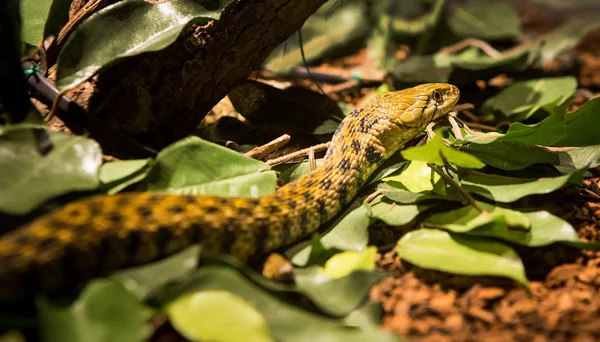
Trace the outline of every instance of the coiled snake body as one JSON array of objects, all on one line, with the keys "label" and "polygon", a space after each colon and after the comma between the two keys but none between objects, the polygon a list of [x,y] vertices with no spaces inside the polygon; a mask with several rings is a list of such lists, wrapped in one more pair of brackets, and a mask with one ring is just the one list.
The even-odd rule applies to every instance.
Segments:
[{"label": "coiled snake body", "polygon": [[0,297],[59,292],[71,284],[84,282],[92,278],[108,274],[113,271],[154,261],[177,252],[190,245],[199,243],[204,251],[228,253],[244,261],[251,257],[269,252],[303,238],[336,215],[355,195],[360,187],[381,163],[419,133],[433,120],[447,113],[458,102],[459,90],[450,84],[425,84],[416,87],[375,96],[364,108],[355,111],[343,120],[333,137],[323,163],[318,169],[268,195],[258,198],[224,198],[212,196],[188,196],[154,193],[125,193],[111,196],[98,195],[73,202],[30,223],[0,237]]}]

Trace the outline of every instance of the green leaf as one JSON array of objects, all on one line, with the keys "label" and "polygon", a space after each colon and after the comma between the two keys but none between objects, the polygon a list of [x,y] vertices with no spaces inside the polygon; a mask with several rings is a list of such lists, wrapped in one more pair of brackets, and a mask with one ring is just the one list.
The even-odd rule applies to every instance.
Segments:
[{"label": "green leaf", "polygon": [[580,16],[576,18],[572,17],[567,17],[563,23],[555,29],[547,34],[543,45],[539,48],[540,57],[537,64],[541,66],[551,61],[555,60],[560,53],[574,47],[585,37],[587,33],[599,27],[600,27],[600,14],[596,13],[591,13],[592,15],[586,17]]},{"label": "green leaf", "polygon": [[[99,145],[93,140],[78,136],[68,135],[26,125],[20,125],[0,128],[0,148],[3,152],[3,156],[0,160],[0,211],[15,215],[26,214],[49,199],[72,191],[96,189],[98,185],[98,169],[101,163],[102,155]],[[41,144],[52,144],[50,149],[46,154],[38,152],[38,139]]]},{"label": "green leaf", "polygon": [[173,43],[186,25],[192,21],[200,23],[219,18],[223,7],[233,0],[222,0],[218,9],[208,10],[195,0],[174,0],[153,5],[143,0],[126,0],[107,7],[95,13],[77,27],[60,52],[58,59],[57,85],[59,89],[71,88],[83,82],[96,73],[121,59],[143,53],[161,50]]},{"label": "green leaf", "polygon": [[[294,270],[294,277],[298,288],[303,294],[309,298],[322,310],[328,314],[335,316],[340,316],[348,314],[359,306],[365,300],[371,287],[384,278],[391,275],[387,272],[377,272],[361,270],[355,270],[343,277],[339,278],[332,278],[325,274],[321,268],[316,266],[299,269]],[[372,264],[374,267],[374,259]]]},{"label": "green leaf", "polygon": [[446,231],[434,229],[421,229],[407,233],[399,240],[397,252],[400,257],[420,267],[458,274],[469,275],[482,275],[508,277],[526,285],[528,284],[523,264],[517,253],[505,244],[491,240],[450,233]]},{"label": "green leaf", "polygon": [[[366,4],[361,1],[349,1],[341,4],[329,3],[325,4],[305,22],[302,28],[303,47],[306,59],[309,62],[326,57],[332,57],[338,55],[340,50],[348,47],[349,42],[361,41],[366,36],[369,29]],[[302,64],[299,40],[297,35],[293,35],[272,52],[266,60],[266,68],[274,73],[283,74],[288,73],[295,67]]]},{"label": "green leaf", "polygon": [[[350,250],[361,251],[367,246],[368,240],[368,232],[369,218],[367,208],[359,204],[361,200],[356,200],[332,225],[330,230],[323,234],[321,242],[325,248],[336,248],[340,250]],[[307,262],[312,249],[310,245],[298,251],[293,248],[285,252],[286,256],[291,259],[295,265],[304,266]]]},{"label": "green leaf", "polygon": [[504,141],[497,141],[487,144],[480,144],[472,143],[463,147],[463,150],[473,155],[486,164],[504,170],[520,170],[535,164],[546,164],[557,165],[561,162],[558,154],[541,146],[518,142]]},{"label": "green leaf", "polygon": [[584,169],[574,173],[552,178],[527,179],[497,176],[493,175],[472,175],[464,178],[461,183],[465,190],[502,203],[508,203],[533,194],[544,194],[552,192],[560,188],[568,182],[572,177],[576,178],[582,176]]},{"label": "green leaf", "polygon": [[480,161],[475,157],[463,152],[458,151],[445,145],[442,138],[441,133],[437,132],[434,136],[427,144],[417,147],[411,147],[400,152],[406,160],[419,161],[434,164],[442,167],[446,162],[454,164],[461,167],[481,169],[486,165]]},{"label": "green leaf", "polygon": [[452,31],[462,37],[471,37],[480,38],[488,40],[516,38],[520,35],[519,18],[517,11],[511,5],[501,2],[479,1],[471,1],[465,4],[458,4],[448,19],[448,23]]},{"label": "green leaf", "polygon": [[154,164],[147,177],[146,190],[182,194],[207,194],[223,196],[235,196],[258,197],[273,192],[276,185],[276,175],[274,171],[261,172],[269,169],[266,164],[240,154],[224,147],[208,142],[196,137],[188,137],[168,146],[159,153]]},{"label": "green leaf", "polygon": [[472,230],[467,233],[471,235],[491,237],[531,247],[545,246],[557,242],[579,242],[578,235],[572,226],[567,222],[558,217],[554,216],[546,211],[537,211],[533,212],[525,212],[521,213],[531,222],[531,228],[527,231],[512,229],[507,226],[504,222],[497,221]]},{"label": "green leaf", "polygon": [[[383,341],[397,341],[396,337],[378,331],[356,329],[346,326],[342,319],[328,317],[304,310],[285,301],[281,298],[250,281],[233,268],[224,266],[206,265],[194,273],[177,291],[183,293],[199,293],[199,291],[226,291],[243,299],[246,304],[250,305],[262,315],[267,323],[269,331],[274,340],[297,342],[310,340],[329,341],[366,341],[370,340]],[[226,330],[231,330],[231,326],[227,326]],[[336,280],[342,282],[345,278]],[[364,294],[366,289],[362,288]]]},{"label": "green leaf", "polygon": [[379,184],[377,188],[381,193],[385,197],[395,202],[403,204],[412,204],[420,201],[431,200],[456,200],[448,196],[442,196],[436,193],[427,191],[427,192],[416,193],[406,190],[400,185],[394,182],[389,182],[387,183]]},{"label": "green leaf", "polygon": [[332,279],[336,279],[344,277],[356,270],[362,270],[373,271],[375,267],[377,248],[373,246],[371,246],[360,252],[356,251],[347,251],[336,254],[328,259],[321,271]]},{"label": "green leaf", "polygon": [[574,112],[565,116],[566,133],[564,137],[552,145],[554,146],[577,146],[596,145],[600,144],[600,136],[595,130],[589,128],[600,126],[600,98],[595,98],[585,104]]},{"label": "green leaf", "polygon": [[424,224],[429,227],[446,229],[456,233],[460,233],[467,232],[479,227],[495,222],[500,222],[505,226],[514,229],[529,230],[531,226],[531,222],[528,217],[520,212],[495,206],[482,202],[477,202],[478,206],[485,211],[483,212],[478,211],[472,204],[461,208],[445,212],[437,213],[425,219]]},{"label": "green leaf", "polygon": [[246,341],[266,342],[275,340],[270,336],[267,325],[263,316],[241,297],[225,291],[202,291],[181,296],[167,306],[166,311],[170,321],[177,331],[191,341]]},{"label": "green leaf", "polygon": [[149,172],[152,159],[147,159],[115,161],[106,163],[101,166],[99,172],[99,179],[103,184],[102,188],[109,194],[113,194],[116,193],[130,185],[137,183],[144,179]]},{"label": "green leaf", "polygon": [[378,219],[391,226],[401,226],[409,223],[421,213],[433,206],[432,204],[398,204],[389,199],[382,197],[384,196],[379,195],[368,204],[364,204],[369,210],[369,216],[373,218]]},{"label": "green leaf", "polygon": [[[273,167],[276,171],[280,172],[280,178],[284,183],[288,183],[296,180],[309,173],[310,171],[309,162],[300,162],[302,163],[290,164],[283,164]],[[317,168],[323,164],[322,160],[317,160],[316,162]]]},{"label": "green leaf", "polygon": [[567,100],[574,94],[577,86],[577,81],[573,76],[563,77],[538,79],[516,82],[496,95],[487,99],[483,105],[483,111],[498,111],[502,113],[513,121],[521,121],[527,119],[540,109],[550,112]]},{"label": "green leaf", "polygon": [[413,56],[403,61],[398,63],[392,69],[388,69],[394,78],[403,82],[412,83],[437,82],[448,82],[453,71],[452,60],[451,56],[444,54],[437,54],[432,56]]},{"label": "green leaf", "polygon": [[109,280],[96,280],[89,284],[80,297],[72,305],[64,306],[54,303],[42,297],[38,298],[37,306],[41,330],[42,340],[50,342],[102,342],[106,341],[123,342],[145,341],[149,336],[150,330],[147,324],[148,310],[134,295],[127,291],[121,283]]},{"label": "green leaf", "polygon": [[391,182],[396,182],[401,184],[409,191],[416,193],[433,190],[436,183],[440,181],[441,177],[428,166],[426,162],[418,161],[412,161],[401,173],[388,176],[382,180],[388,183]]},{"label": "green leaf", "polygon": [[572,148],[564,150],[556,151],[560,161],[556,166],[558,170],[565,174],[574,172],[581,169],[590,168],[594,168],[600,166],[600,145],[596,145],[592,146],[587,146],[576,148]]},{"label": "green leaf", "polygon": [[22,0],[21,3],[22,29],[22,39],[29,44],[35,46],[37,45],[39,41],[43,39],[44,29],[53,0]]}]

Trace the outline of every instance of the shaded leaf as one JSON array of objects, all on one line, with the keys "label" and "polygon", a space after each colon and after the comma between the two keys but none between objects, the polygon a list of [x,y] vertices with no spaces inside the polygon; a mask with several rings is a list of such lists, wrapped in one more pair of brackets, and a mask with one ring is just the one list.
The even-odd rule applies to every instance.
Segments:
[{"label": "shaded leaf", "polygon": [[584,170],[581,170],[575,173],[552,178],[526,179],[520,178],[504,177],[492,175],[472,175],[464,178],[461,183],[464,189],[468,191],[499,202],[506,203],[512,202],[524,197],[535,194],[544,194],[552,192],[565,185],[573,176],[575,180],[582,175]]},{"label": "shaded leaf", "polygon": [[138,160],[130,160],[116,161],[105,163],[100,167],[99,174],[99,180],[103,183],[102,187],[105,192],[109,194],[113,194],[118,192],[130,185],[134,184],[143,180],[149,172],[152,161],[152,159],[140,159]]},{"label": "shaded leaf", "polygon": [[257,197],[267,194],[275,190],[276,180],[276,175],[274,171],[260,172],[268,170],[268,166],[261,162],[245,156],[226,148],[203,140],[196,137],[188,137],[170,145],[162,150],[158,155],[147,177],[146,190],[183,194],[207,194],[225,196],[234,196]]},{"label": "shaded leaf", "polygon": [[[296,180],[309,173],[310,171],[309,162],[300,162],[302,163],[290,164],[282,164],[274,167],[275,170],[280,172],[279,176],[284,183],[288,183]],[[321,160],[317,160],[316,163],[317,167],[321,166],[324,162]]]},{"label": "shaded leaf", "polygon": [[527,217],[531,223],[531,228],[527,231],[512,229],[507,226],[504,222],[497,221],[469,231],[468,234],[473,235],[491,237],[531,247],[536,247],[548,245],[557,242],[579,242],[579,238],[573,227],[567,222],[558,217],[554,216],[546,211],[537,211],[533,212],[523,212],[523,215]]},{"label": "shaded leaf", "polygon": [[479,169],[484,167],[485,165],[475,157],[463,152],[458,151],[445,145],[442,138],[441,133],[437,132],[434,136],[427,144],[417,147],[411,147],[401,151],[402,156],[407,160],[420,161],[437,165],[442,167],[447,162],[462,167]]},{"label": "shaded leaf", "polygon": [[564,137],[552,145],[555,146],[577,146],[596,145],[600,144],[600,135],[593,129],[589,129],[592,127],[598,127],[600,124],[600,98],[595,98],[585,104],[576,111],[565,116],[566,133]]},{"label": "shaded leaf", "polygon": [[458,274],[469,275],[483,275],[507,277],[527,285],[528,281],[525,274],[524,267],[517,253],[508,246],[502,243],[481,238],[471,237],[459,234],[452,234],[446,231],[434,229],[421,229],[407,233],[400,239],[396,251],[400,257],[420,267]]},{"label": "shaded leaf", "polygon": [[557,169],[563,173],[572,173],[578,170],[586,168],[594,168],[600,166],[600,145],[595,145],[593,146],[587,146],[557,151],[556,152],[559,157],[559,163],[556,165]]},{"label": "shaded leaf", "polygon": [[540,48],[540,57],[538,65],[541,66],[555,59],[560,53],[576,46],[585,36],[589,32],[599,27],[600,27],[600,15],[595,13],[587,17],[568,18],[558,27],[547,34],[543,44]]},{"label": "shaded leaf", "polygon": [[43,39],[44,29],[53,0],[22,0],[21,3],[22,31],[22,39],[29,44],[35,46],[37,45],[39,41]]},{"label": "shaded leaf", "polygon": [[487,99],[483,105],[483,111],[498,111],[514,121],[521,121],[527,119],[540,109],[550,112],[567,100],[574,94],[577,86],[577,81],[573,76],[563,77],[538,79],[516,82],[496,95]]},{"label": "shaded leaf", "polygon": [[467,232],[479,227],[495,222],[499,222],[505,226],[513,229],[528,230],[531,226],[531,222],[528,217],[520,212],[495,206],[482,202],[477,202],[478,206],[485,211],[483,212],[478,211],[472,204],[461,208],[445,212],[437,213],[425,219],[424,224],[429,227],[446,229],[456,233],[460,233]]},{"label": "shaded leaf", "polygon": [[[98,185],[98,168],[100,167],[102,155],[99,145],[93,140],[78,136],[68,135],[26,125],[20,125],[0,128],[0,149],[3,155],[0,159],[0,211],[16,215],[21,215],[27,213],[49,199],[72,191],[96,189]],[[41,151],[36,136],[43,135],[47,137],[49,145],[48,151]]]},{"label": "shaded leaf", "polygon": [[238,341],[252,341],[261,342],[274,341],[270,336],[264,317],[242,298],[229,292],[223,291],[202,291],[181,296],[167,306],[166,311],[171,323],[178,332],[191,341],[215,341],[224,340],[233,342]]},{"label": "shaded leaf", "polygon": [[213,19],[219,19],[223,7],[233,0],[222,0],[218,9],[208,10],[197,1],[191,0],[174,0],[153,5],[143,0],[128,0],[118,2],[95,13],[78,26],[60,51],[57,64],[59,65],[56,82],[59,89],[71,88],[83,82],[96,73],[121,59],[143,53],[161,50],[173,43],[184,28],[192,20],[197,23],[209,21]]},{"label": "shaded leaf", "polygon": [[[331,229],[324,234],[320,241],[325,248],[335,248],[339,250],[352,250],[361,251],[367,246],[368,238],[368,232],[369,218],[367,208],[359,204],[361,200],[356,200],[345,212],[341,214],[337,220],[331,225]],[[286,252],[286,256],[291,259],[295,265],[303,266],[307,263],[311,250],[311,246],[308,246],[299,251],[292,249]],[[294,255],[291,258],[290,254]]]},{"label": "shaded leaf", "polygon": [[373,218],[378,219],[391,226],[401,226],[409,223],[422,212],[432,207],[432,204],[398,204],[380,195],[371,201],[369,204],[365,204],[369,209],[369,216]]},{"label": "shaded leaf", "polygon": [[[340,49],[347,49],[349,42],[356,41],[360,42],[366,36],[369,29],[366,4],[361,1],[348,1],[341,4],[331,3],[326,3],[303,24],[302,29],[303,46],[306,60],[311,62],[324,57],[334,57]],[[270,54],[266,61],[266,68],[272,72],[282,74],[288,73],[295,67],[302,64],[302,59],[298,36],[295,33]]]},{"label": "shaded leaf", "polygon": [[111,280],[97,280],[90,283],[79,298],[72,305],[64,306],[54,303],[44,298],[38,298],[37,306],[43,340],[50,342],[102,342],[106,341],[125,342],[145,341],[150,332],[147,322],[148,316],[148,310],[134,295],[127,291],[121,283]]},{"label": "shaded leaf", "polygon": [[561,162],[558,154],[544,147],[520,142],[502,141],[495,141],[488,144],[478,144],[472,143],[463,147],[463,150],[473,155],[488,165],[504,170],[519,170],[535,164],[546,164],[557,165]]},{"label": "shaded leaf", "polygon": [[479,1],[470,1],[470,2],[457,5],[452,13],[447,20],[450,27],[455,33],[463,37],[475,37],[489,40],[494,39],[502,39],[515,38],[520,35],[519,18],[517,11],[511,5],[501,2]]}]

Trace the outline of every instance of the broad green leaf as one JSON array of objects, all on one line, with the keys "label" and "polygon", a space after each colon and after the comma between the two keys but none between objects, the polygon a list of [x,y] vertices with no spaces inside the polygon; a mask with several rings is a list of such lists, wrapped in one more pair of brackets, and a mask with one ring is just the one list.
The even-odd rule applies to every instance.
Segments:
[{"label": "broad green leaf", "polygon": [[545,246],[557,242],[579,242],[578,235],[572,226],[567,222],[558,217],[554,216],[546,211],[536,211],[534,212],[522,212],[523,215],[528,218],[531,223],[531,228],[527,231],[519,230],[510,228],[503,222],[497,221],[472,230],[467,233],[471,235],[491,237],[531,247]]},{"label": "broad green leaf", "polygon": [[29,44],[35,46],[43,39],[44,29],[53,0],[22,0],[21,3],[22,31],[22,39]]},{"label": "broad green leaf", "polygon": [[394,182],[385,183],[379,184],[377,188],[381,193],[385,197],[395,202],[403,204],[412,204],[420,201],[431,200],[455,200],[447,196],[442,196],[436,193],[432,192],[426,192],[416,193],[406,190],[400,185]]},{"label": "broad green leaf", "polygon": [[468,3],[462,4],[458,4],[454,9],[451,15],[447,20],[451,30],[458,35],[464,37],[474,37],[488,40],[516,38],[520,35],[519,18],[517,11],[511,6],[505,3],[493,1],[469,1]]},{"label": "broad green leaf", "polygon": [[421,213],[433,206],[432,204],[398,204],[380,195],[367,204],[364,205],[369,209],[368,215],[373,218],[378,219],[391,226],[401,226],[409,223]]},{"label": "broad green leaf", "polygon": [[434,136],[427,144],[417,147],[411,147],[400,152],[405,159],[415,161],[421,161],[434,164],[439,166],[443,166],[447,162],[461,167],[481,169],[486,165],[480,161],[475,157],[466,153],[458,151],[445,145],[442,138],[441,133],[437,132]]},{"label": "broad green leaf", "polygon": [[[555,29],[547,34],[543,45],[539,48],[540,57],[537,63],[540,66],[552,61],[562,52],[574,47],[585,37],[587,33],[599,27],[600,27],[600,14],[596,13],[590,13],[591,15],[587,17],[582,16],[574,17],[567,17],[563,23]],[[571,2],[565,2],[565,4],[571,4]]]},{"label": "broad green leaf", "polygon": [[457,233],[469,232],[476,228],[495,222],[500,222],[505,226],[514,229],[525,230],[529,230],[531,226],[531,222],[528,217],[521,212],[494,206],[483,202],[477,202],[478,206],[485,212],[478,211],[472,204],[461,208],[445,212],[437,213],[425,219],[424,224],[429,227],[445,229]]},{"label": "broad green leaf", "polygon": [[141,159],[137,160],[133,160],[115,161],[106,163],[101,166],[99,172],[99,179],[102,184],[102,189],[109,194],[115,194],[128,186],[134,184],[143,180],[149,172],[152,159]]},{"label": "broad green leaf", "polygon": [[118,2],[95,13],[78,26],[61,50],[58,59],[57,85],[59,89],[71,88],[83,82],[104,68],[124,58],[163,49],[175,41],[185,26],[192,21],[199,23],[219,18],[223,7],[233,0],[223,0],[217,9],[209,10],[202,6],[201,2],[193,0],[174,0],[154,5],[142,0],[127,0]]},{"label": "broad green leaf", "polygon": [[436,173],[428,166],[426,162],[418,161],[412,161],[401,173],[389,176],[382,180],[388,183],[392,181],[402,184],[409,191],[416,193],[433,190],[436,183],[441,179],[440,175]]},{"label": "broad green leaf", "polygon": [[[43,128],[23,125],[0,128],[0,150],[2,154],[0,161],[0,211],[15,215],[26,214],[44,202],[52,198],[72,191],[97,189],[98,185],[98,169],[101,163],[102,155],[99,145],[93,140],[78,136],[68,135],[47,130]],[[43,150],[48,147],[48,151]]]},{"label": "broad green leaf", "polygon": [[202,291],[181,296],[167,306],[166,311],[170,321],[177,331],[191,341],[222,341],[240,342],[245,341],[268,342],[275,340],[271,338],[267,325],[263,316],[241,297],[226,291]]},{"label": "broad green leaf", "polygon": [[[298,290],[304,295],[311,299],[319,308],[328,314],[335,316],[339,316],[346,315],[363,303],[368,295],[370,288],[384,278],[391,275],[387,272],[379,272],[362,270],[358,269],[340,278],[333,278],[324,273],[321,267],[315,266],[299,269],[294,270],[294,278],[296,282]],[[372,269],[374,266],[374,258],[369,257]]]},{"label": "broad green leaf", "polygon": [[595,145],[591,146],[587,146],[576,148],[571,148],[564,150],[555,151],[559,157],[560,162],[556,165],[557,169],[563,173],[572,173],[578,170],[586,168],[594,168],[600,166],[600,145]]},{"label": "broad green leaf", "polygon": [[[366,37],[369,28],[366,3],[360,1],[348,1],[341,4],[326,3],[302,25],[302,37],[303,47],[306,59],[309,62],[326,57],[332,57],[338,54],[340,50],[347,47],[349,42],[360,40]],[[266,61],[266,68],[273,72],[283,74],[288,73],[295,67],[302,64],[302,59],[298,36],[295,33],[270,54]]]},{"label": "broad green leaf", "polygon": [[[309,162],[301,162],[303,163],[291,164],[284,164],[274,167],[275,170],[280,172],[280,178],[284,183],[288,183],[296,180],[309,173],[310,171]],[[322,160],[317,160],[316,162],[317,168],[323,164]]]},{"label": "broad green leaf", "polygon": [[461,182],[464,189],[469,192],[503,203],[513,202],[519,199],[530,195],[550,193],[560,188],[568,182],[572,177],[576,178],[581,176],[583,170],[574,173],[552,178],[527,179],[497,176],[493,175],[472,175],[464,178]]},{"label": "broad green leaf", "polygon": [[274,171],[260,172],[268,170],[268,166],[261,162],[245,156],[224,147],[208,142],[196,137],[188,137],[168,146],[159,153],[154,164],[147,177],[147,190],[183,194],[207,194],[225,196],[234,196],[257,197],[267,194],[275,190],[276,182],[276,175]]},{"label": "broad green leaf", "polygon": [[526,285],[528,284],[523,264],[517,253],[508,246],[496,241],[475,237],[471,237],[459,234],[452,234],[446,231],[425,228],[410,232],[400,239],[396,251],[400,257],[420,267],[458,274],[469,275],[482,275],[508,277]]},{"label": "broad green leaf", "polygon": [[394,78],[403,82],[412,83],[437,82],[448,82],[453,71],[452,58],[454,57],[444,54],[437,54],[432,56],[413,56],[403,61],[397,63],[393,68],[388,69]]},{"label": "broad green leaf", "polygon": [[[274,340],[297,342],[310,340],[321,341],[397,341],[396,337],[377,331],[362,330],[346,326],[342,319],[334,318],[308,311],[295,306],[261,287],[230,267],[211,265],[206,265],[199,269],[177,289],[176,293],[200,293],[204,291],[226,291],[244,300],[246,304],[251,306],[262,315],[267,324],[269,333]],[[231,330],[231,325],[226,329]],[[343,278],[336,281],[343,281]]]},{"label": "broad green leaf", "polygon": [[148,324],[148,310],[134,295],[127,291],[121,283],[113,280],[96,280],[89,284],[80,297],[72,304],[64,306],[54,303],[43,297],[38,298],[37,306],[41,330],[42,340],[50,342],[102,342],[106,341],[123,342],[145,341],[149,337],[150,331]]},{"label": "broad green leaf", "polygon": [[333,279],[341,278],[356,270],[362,270],[373,271],[375,267],[377,248],[373,246],[371,246],[360,252],[356,251],[347,251],[336,254],[327,261],[322,269],[323,273]]},{"label": "broad green leaf", "polygon": [[170,281],[178,279],[193,271],[198,265],[200,251],[200,247],[196,245],[188,248],[182,251],[157,262],[124,270],[111,275],[111,278],[120,281],[127,289],[131,293],[141,300],[145,300],[149,295],[158,290]]},{"label": "broad green leaf", "polygon": [[563,77],[538,79],[516,82],[496,95],[486,100],[483,105],[483,111],[499,111],[514,121],[521,121],[527,119],[540,109],[551,112],[558,106],[571,97],[575,92],[577,85],[577,81],[573,76]]},{"label": "broad green leaf", "polygon": [[[345,212],[340,215],[338,220],[331,225],[332,228],[323,235],[321,242],[323,246],[329,249],[334,248],[341,250],[352,250],[361,251],[367,246],[368,238],[368,232],[369,218],[367,208],[361,205],[360,200],[356,200]],[[293,247],[291,250],[286,251],[286,256],[291,257],[292,262],[296,265],[303,266],[307,263],[311,250],[311,246],[308,246],[297,252]]]},{"label": "broad green leaf", "polygon": [[554,143],[553,146],[575,146],[598,145],[600,144],[600,135],[593,128],[600,126],[600,98],[595,98],[585,104],[576,111],[565,116],[566,133],[564,137],[557,142]]},{"label": "broad green leaf", "polygon": [[561,162],[558,154],[542,146],[518,142],[502,141],[497,141],[487,144],[482,144],[472,143],[464,146],[463,150],[473,155],[486,164],[504,170],[520,170],[535,164],[546,164],[557,165]]}]

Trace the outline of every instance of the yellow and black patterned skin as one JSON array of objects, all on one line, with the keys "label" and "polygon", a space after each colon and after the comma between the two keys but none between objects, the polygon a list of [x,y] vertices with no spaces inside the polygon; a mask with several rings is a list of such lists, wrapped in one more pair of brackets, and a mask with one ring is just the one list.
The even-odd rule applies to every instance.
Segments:
[{"label": "yellow and black patterned skin", "polygon": [[366,106],[351,113],[342,122],[333,137],[323,163],[318,169],[268,195],[258,198],[226,198],[211,196],[188,196],[154,193],[126,193],[114,195],[98,195],[73,202],[30,223],[0,237],[0,297],[4,298],[39,293],[57,293],[93,278],[106,275],[117,270],[158,260],[194,244],[201,244],[203,251],[228,253],[244,261],[298,241],[332,218],[351,200],[368,177],[383,161],[424,130],[427,124],[450,111],[459,99],[459,91],[455,86],[447,84],[425,84],[416,87],[375,96]]}]

